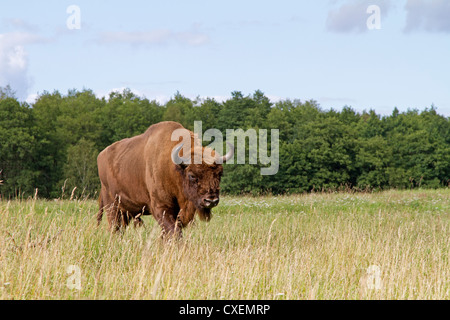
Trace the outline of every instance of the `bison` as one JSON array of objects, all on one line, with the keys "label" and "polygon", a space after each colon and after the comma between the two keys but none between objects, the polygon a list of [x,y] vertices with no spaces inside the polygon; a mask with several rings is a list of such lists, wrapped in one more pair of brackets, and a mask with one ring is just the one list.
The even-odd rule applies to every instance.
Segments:
[{"label": "bison", "polygon": [[[211,217],[211,209],[219,204],[219,186],[223,170],[222,164],[234,156],[234,147],[229,143],[230,151],[224,156],[219,156],[210,148],[202,147],[194,133],[184,128],[181,124],[170,121],[155,124],[149,127],[143,134],[116,142],[99,153],[97,160],[99,177],[101,182],[101,188],[97,218],[98,226],[102,221],[103,212],[106,212],[110,229],[114,232],[123,229],[133,220],[135,226],[142,224],[141,215],[152,215],[162,228],[163,235],[175,235],[180,237],[183,229],[193,220],[196,211],[201,220],[209,221]],[[191,155],[181,155],[183,144],[178,141],[172,141],[172,132],[182,129],[191,138]],[[189,160],[194,159],[201,154],[201,162]]]}]

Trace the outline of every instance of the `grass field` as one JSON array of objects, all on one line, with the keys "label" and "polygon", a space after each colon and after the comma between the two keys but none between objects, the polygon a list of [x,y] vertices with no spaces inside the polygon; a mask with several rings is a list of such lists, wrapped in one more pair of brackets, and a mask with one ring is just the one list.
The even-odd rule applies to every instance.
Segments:
[{"label": "grass field", "polygon": [[121,235],[112,235],[107,231],[105,218],[101,227],[96,227],[95,218],[97,203],[91,200],[45,200],[0,201],[0,299],[450,299],[450,189],[435,190],[393,191],[372,194],[328,193],[273,197],[223,197],[210,223],[198,222],[184,230],[184,239],[177,242],[165,242],[160,239],[160,228],[151,217],[144,217],[145,227],[136,229],[130,227]]}]

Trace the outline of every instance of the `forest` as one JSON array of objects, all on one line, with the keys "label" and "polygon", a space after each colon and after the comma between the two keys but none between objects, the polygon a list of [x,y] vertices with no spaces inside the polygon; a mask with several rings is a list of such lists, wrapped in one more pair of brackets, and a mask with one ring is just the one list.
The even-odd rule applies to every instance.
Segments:
[{"label": "forest", "polygon": [[110,93],[108,97],[98,98],[91,89],[69,90],[67,94],[42,92],[33,104],[19,101],[11,87],[0,88],[0,195],[2,199],[33,196],[37,193],[39,197],[52,198],[78,196],[97,198],[100,185],[97,173],[96,159],[99,152],[115,141],[141,134],[152,124],[168,120],[179,122],[192,131],[195,121],[202,121],[202,129],[216,128],[224,132],[228,129],[279,129],[279,170],[277,175],[260,175],[261,164],[225,164],[221,187],[222,192],[229,194],[284,194],[336,190],[371,191],[389,189],[437,188],[450,186],[450,119],[439,114],[433,105],[422,110],[412,109],[402,113],[394,106],[391,114],[381,116],[373,110],[357,112],[347,105],[339,110],[324,110],[316,101],[288,100],[273,102],[259,90],[247,95],[239,91],[232,92],[228,100],[221,102],[211,99],[189,99],[178,92],[165,104],[136,95],[129,89]]}]

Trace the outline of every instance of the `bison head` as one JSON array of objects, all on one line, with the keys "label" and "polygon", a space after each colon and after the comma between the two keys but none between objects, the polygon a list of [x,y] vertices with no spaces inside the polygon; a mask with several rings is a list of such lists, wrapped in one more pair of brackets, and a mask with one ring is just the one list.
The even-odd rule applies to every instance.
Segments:
[{"label": "bison head", "polygon": [[[219,200],[220,182],[223,171],[222,163],[228,161],[234,154],[234,145],[227,143],[231,149],[225,156],[221,157],[215,155],[214,151],[200,146],[192,148],[191,158],[182,158],[179,153],[183,146],[183,142],[173,149],[172,154],[172,161],[180,164],[176,165],[177,171],[182,175],[183,190],[185,195],[193,204],[197,210],[202,220],[209,221],[211,214],[211,209],[219,204]],[[195,159],[195,155],[201,152],[202,160],[201,164],[190,163],[190,159]],[[206,150],[211,152],[204,152]]]}]

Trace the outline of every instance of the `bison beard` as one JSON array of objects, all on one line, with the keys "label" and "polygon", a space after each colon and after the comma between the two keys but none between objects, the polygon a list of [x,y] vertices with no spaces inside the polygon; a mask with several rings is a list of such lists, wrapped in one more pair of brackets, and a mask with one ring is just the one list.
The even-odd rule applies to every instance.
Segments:
[{"label": "bison beard", "polygon": [[[193,203],[198,214],[200,219],[203,221],[209,222],[211,218],[211,209],[202,207],[200,203]],[[185,193],[188,197],[190,199],[195,199],[197,195],[197,190],[196,186],[190,183],[188,179],[184,179],[183,182],[183,188]],[[185,169],[179,166],[177,166],[177,170],[182,171],[179,173],[183,175]]]},{"label": "bison beard", "polygon": [[211,218],[211,209],[207,208],[203,208],[205,209],[200,209],[198,210],[199,218],[203,221],[209,222]]},{"label": "bison beard", "polygon": [[[141,215],[151,214],[161,226],[164,235],[175,235],[180,237],[183,228],[193,221],[196,211],[202,221],[209,221],[212,214],[211,209],[219,203],[219,187],[223,168],[221,164],[233,156],[233,146],[229,153],[223,157],[216,156],[214,151],[204,153],[205,148],[195,142],[193,133],[184,128],[179,123],[167,121],[153,125],[142,134],[132,138],[122,140],[111,145],[100,153],[97,160],[101,187],[97,219],[100,224],[104,211],[107,215],[110,229],[115,232],[126,227],[133,218],[135,225],[142,225]],[[186,130],[191,139],[191,152],[190,159],[195,159],[196,154],[202,153],[202,164],[188,164],[187,159],[179,155],[182,144],[171,140],[172,133],[178,129]]]}]

